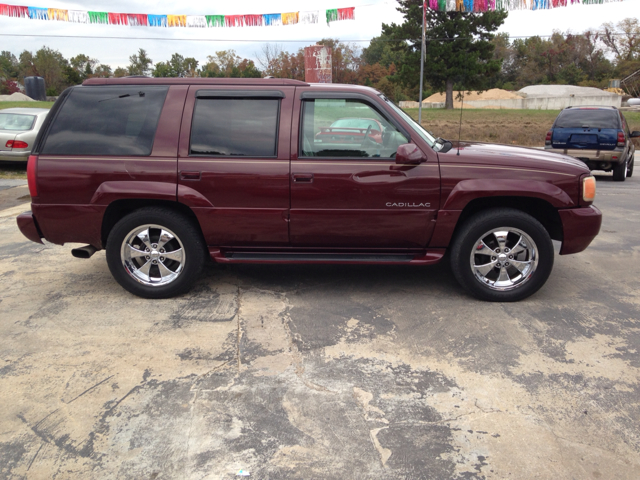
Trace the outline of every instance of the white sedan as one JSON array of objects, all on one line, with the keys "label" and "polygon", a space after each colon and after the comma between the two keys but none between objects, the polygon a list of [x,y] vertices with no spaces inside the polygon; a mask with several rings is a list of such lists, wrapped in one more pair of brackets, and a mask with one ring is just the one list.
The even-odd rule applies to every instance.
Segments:
[{"label": "white sedan", "polygon": [[0,161],[11,161],[16,162],[27,161],[30,154],[37,135],[49,111],[48,109],[34,108],[10,108],[8,109],[0,110]]}]

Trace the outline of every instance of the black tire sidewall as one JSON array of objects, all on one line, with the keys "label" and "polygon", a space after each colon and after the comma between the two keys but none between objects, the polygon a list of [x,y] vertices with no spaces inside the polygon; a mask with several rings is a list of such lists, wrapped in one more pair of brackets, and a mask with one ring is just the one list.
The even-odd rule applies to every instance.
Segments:
[{"label": "black tire sidewall", "polygon": [[[198,277],[206,258],[206,250],[201,234],[192,221],[179,213],[166,209],[150,207],[138,210],[122,218],[113,228],[109,234],[106,249],[106,257],[109,268],[116,281],[129,292],[140,297],[153,299],[168,298],[178,295],[187,291]],[[125,269],[121,260],[121,247],[126,236],[134,229],[144,224],[155,224],[171,230],[180,240],[185,251],[186,258],[182,272],[176,280],[166,285],[155,287],[146,286],[135,280]]]},{"label": "black tire sidewall", "polygon": [[[477,214],[466,221],[456,236],[451,249],[451,264],[454,275],[460,284],[475,297],[483,300],[501,302],[509,302],[521,300],[537,292],[547,280],[552,270],[554,261],[554,249],[549,235],[543,225],[530,215],[518,210],[505,208],[491,210]],[[476,279],[469,262],[471,252],[477,240],[488,231],[501,227],[516,228],[526,233],[532,238],[536,245],[539,259],[537,268],[532,278],[516,289],[509,291],[495,291],[484,285]]]},{"label": "black tire sidewall", "polygon": [[628,163],[629,159],[627,158],[624,162],[617,165],[613,168],[613,181],[625,181],[628,175],[625,171],[625,165],[626,165],[628,169]]}]

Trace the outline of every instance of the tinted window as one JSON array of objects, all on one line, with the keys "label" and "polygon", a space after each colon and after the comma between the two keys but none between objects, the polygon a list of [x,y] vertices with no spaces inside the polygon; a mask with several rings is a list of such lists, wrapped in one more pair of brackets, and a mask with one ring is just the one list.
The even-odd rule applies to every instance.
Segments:
[{"label": "tinted window", "polygon": [[191,154],[198,155],[204,155],[271,157],[276,155],[278,121],[280,100],[274,99],[201,99],[197,100],[192,124],[191,139]]},{"label": "tinted window", "polygon": [[42,152],[44,154],[91,155],[112,155],[141,156],[150,155],[160,115],[169,87],[157,86],[119,86],[117,87],[82,87],[73,89],[53,122]]},{"label": "tinted window", "polygon": [[5,113],[0,113],[0,130],[20,131],[29,130],[32,128],[36,117],[32,115],[17,114]]},{"label": "tinted window", "polygon": [[303,117],[300,148],[301,156],[310,157],[354,157],[377,158],[394,158],[399,145],[409,142],[407,138],[392,124],[370,105],[357,100],[343,99],[317,99],[304,102]]},{"label": "tinted window", "polygon": [[562,112],[557,119],[554,126],[556,128],[595,128],[618,129],[620,124],[617,110],[583,109],[570,109]]}]

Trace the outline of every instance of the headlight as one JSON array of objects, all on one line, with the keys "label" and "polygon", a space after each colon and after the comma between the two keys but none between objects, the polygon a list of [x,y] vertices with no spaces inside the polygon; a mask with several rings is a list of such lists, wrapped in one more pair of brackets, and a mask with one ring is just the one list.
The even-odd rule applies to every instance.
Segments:
[{"label": "headlight", "polygon": [[589,176],[582,179],[582,197],[583,201],[588,202],[593,202],[595,198],[596,194],[596,180],[594,176]]}]

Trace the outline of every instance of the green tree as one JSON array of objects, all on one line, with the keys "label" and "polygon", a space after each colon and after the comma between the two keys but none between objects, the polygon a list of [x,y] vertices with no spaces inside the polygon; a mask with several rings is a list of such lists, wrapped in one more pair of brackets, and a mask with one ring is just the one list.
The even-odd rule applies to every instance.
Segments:
[{"label": "green tree", "polygon": [[369,46],[363,49],[361,57],[361,63],[364,65],[372,65],[379,64],[388,68],[393,64],[397,66],[404,63],[404,51],[395,49],[393,47],[393,39],[388,35],[383,34],[383,35],[373,38],[370,43]]},{"label": "green tree", "polygon": [[218,77],[241,78],[258,78],[262,77],[262,73],[255,65],[253,61],[239,57],[234,50],[217,51],[214,55],[207,56],[207,62],[199,71],[200,76],[205,77]]},{"label": "green tree", "polygon": [[113,73],[113,75],[115,78],[119,78],[124,77],[129,75],[129,72],[127,68],[121,67],[117,67]]},{"label": "green tree", "polygon": [[44,78],[48,95],[57,95],[70,84],[68,76],[72,70],[68,62],[59,51],[51,49],[47,47],[43,47],[34,54],[26,50],[21,53],[19,57],[19,64],[18,68],[20,76],[24,77],[29,76],[40,76]]},{"label": "green tree", "polygon": [[0,77],[7,79],[16,78],[19,76],[18,71],[19,63],[17,58],[11,52],[7,51],[2,51],[0,54]]},{"label": "green tree", "polygon": [[93,75],[94,77],[103,78],[108,78],[112,76],[113,72],[111,66],[104,64],[100,64],[95,67]]},{"label": "green tree", "polygon": [[197,75],[197,71],[198,61],[193,57],[185,58],[181,54],[176,53],[172,55],[171,59],[166,62],[158,62],[155,67],[152,73],[154,77],[193,77]]},{"label": "green tree", "polygon": [[128,68],[129,75],[135,75],[148,76],[151,72],[151,68],[154,62],[148,57],[147,53],[144,49],[140,48],[137,54],[129,56],[130,64]]},{"label": "green tree", "polygon": [[99,63],[97,59],[93,59],[88,56],[84,54],[79,54],[69,60],[70,65],[77,73],[82,80],[89,78],[93,75],[93,70]]},{"label": "green tree", "polygon": [[[425,79],[436,90],[446,92],[445,108],[453,108],[453,90],[454,84],[458,78],[466,89],[481,89],[486,87],[489,78],[499,71],[501,62],[493,57],[494,46],[492,42],[495,32],[508,16],[506,11],[493,11],[482,13],[442,12],[427,9],[426,15],[428,24],[425,72]],[[400,4],[398,10],[404,15],[405,21],[402,25],[390,24],[383,24],[383,34],[396,41],[394,49],[405,53],[404,63],[399,67],[399,76],[407,86],[414,86],[419,84],[422,19],[422,0],[397,0]]]}]

